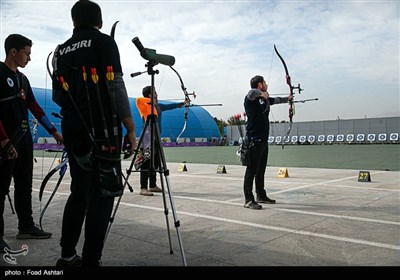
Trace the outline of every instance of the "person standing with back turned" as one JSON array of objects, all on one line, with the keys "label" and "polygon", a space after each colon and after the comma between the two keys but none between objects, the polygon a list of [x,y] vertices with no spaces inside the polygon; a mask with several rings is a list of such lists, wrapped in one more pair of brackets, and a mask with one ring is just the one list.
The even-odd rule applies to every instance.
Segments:
[{"label": "person standing with back turned", "polygon": [[[103,185],[99,176],[101,169],[86,170],[84,163],[81,156],[88,151],[95,155],[95,161],[92,156],[90,162],[97,165],[100,161],[97,156],[102,151],[102,155],[113,154],[120,160],[121,146],[122,122],[128,132],[124,138],[124,146],[128,147],[127,156],[131,156],[136,146],[135,128],[130,108],[128,97],[124,83],[118,48],[113,38],[100,32],[102,25],[102,15],[100,5],[88,0],[76,1],[71,10],[71,14],[74,27],[72,37],[55,49],[53,61],[54,72],[53,79],[53,100],[61,107],[62,125],[65,146],[68,154],[71,178],[71,192],[64,209],[60,244],[61,248],[61,257],[55,265],[59,267],[78,266],[100,266],[105,236],[110,219],[114,201],[114,196],[106,195],[102,192]],[[85,220],[85,238],[82,251],[82,258],[77,254],[76,247],[78,243]]]},{"label": "person standing with back turned", "polygon": [[[26,76],[18,70],[18,67],[24,68],[30,60],[32,41],[24,36],[17,34],[11,34],[6,38],[5,43],[6,58],[4,63],[0,62],[0,137],[1,147],[5,147],[21,127],[22,122],[28,123],[28,109],[53,138],[59,143],[63,142],[62,136],[50,121],[36,100],[29,82]],[[33,167],[33,142],[30,130],[28,128],[25,134],[20,133],[19,142],[12,145],[0,163],[0,254],[6,248],[10,248],[3,238],[4,234],[4,221],[3,217],[5,196],[8,195],[12,177],[14,181],[14,193],[15,207],[18,218],[18,226],[19,232],[16,236],[17,239],[46,239],[51,237],[52,233],[46,232],[37,227],[34,223],[32,215],[32,189]]]},{"label": "person standing with back turned", "polygon": [[[259,203],[265,203],[276,204],[275,200],[268,198],[264,185],[264,179],[268,157],[269,120],[270,105],[285,103],[292,99],[292,96],[271,98],[267,90],[268,86],[262,76],[257,75],[252,78],[250,82],[251,88],[244,100],[244,107],[248,120],[246,126],[246,140],[250,143],[250,159],[247,165],[244,177],[244,189],[245,203],[244,207],[257,210],[263,208]],[[255,181],[255,186],[257,197],[256,202],[253,193],[253,181]]]}]

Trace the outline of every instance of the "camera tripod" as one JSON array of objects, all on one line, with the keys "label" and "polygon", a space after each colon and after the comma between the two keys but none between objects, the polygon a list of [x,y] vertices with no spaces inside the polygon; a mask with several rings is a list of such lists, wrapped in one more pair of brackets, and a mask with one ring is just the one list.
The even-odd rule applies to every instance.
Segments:
[{"label": "camera tripod", "polygon": [[[158,172],[160,175],[160,181],[161,185],[164,209],[164,212],[166,220],[170,250],[170,254],[173,254],[168,216],[169,212],[167,205],[166,191],[168,193],[169,201],[173,216],[183,263],[184,267],[187,265],[179,229],[180,221],[178,220],[175,208],[173,196],[169,179],[169,171],[167,167],[163,148],[161,144],[161,140],[157,116],[153,113],[155,109],[154,104],[154,75],[158,74],[158,70],[153,70],[153,68],[158,62],[150,60],[146,65],[147,67],[147,72],[151,77],[151,114],[147,116],[147,119],[141,133],[139,141],[129,168],[127,171],[123,189],[127,185],[129,186],[128,180],[140,151],[142,149],[144,154],[144,138],[149,127],[150,133],[150,166],[148,170],[144,170],[142,169],[136,172],[149,172],[150,176],[154,176]],[[104,241],[105,242],[115,216],[122,197],[122,194],[118,200],[111,217],[109,227],[108,227]],[[157,161],[157,167],[155,157],[159,157]]]}]

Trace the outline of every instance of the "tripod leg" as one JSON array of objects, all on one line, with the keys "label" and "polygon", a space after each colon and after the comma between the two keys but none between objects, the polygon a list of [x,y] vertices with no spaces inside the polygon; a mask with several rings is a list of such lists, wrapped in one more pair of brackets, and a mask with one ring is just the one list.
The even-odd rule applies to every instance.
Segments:
[{"label": "tripod leg", "polygon": [[173,254],[172,244],[171,239],[169,223],[168,214],[169,214],[169,210],[167,206],[166,196],[165,194],[164,179],[162,175],[163,174],[163,170],[161,164],[161,159],[159,151],[157,154],[158,158],[159,156],[159,161],[157,162],[161,165],[158,166],[160,175],[160,181],[161,185],[163,202],[164,208],[164,212],[166,220],[166,224],[167,228],[169,245],[170,249],[170,254]]},{"label": "tripod leg", "polygon": [[[187,266],[183,245],[179,229],[180,223],[177,217],[177,214],[175,208],[174,201],[169,179],[169,171],[167,168],[165,157],[161,144],[161,140],[160,135],[158,124],[159,123],[155,122],[155,130],[156,136],[155,134],[156,139],[155,143],[160,159],[160,163],[159,170],[161,178],[163,173],[164,175],[167,189],[171,208],[174,220],[174,224],[177,233],[181,254],[182,259],[184,266]],[[167,227],[169,231],[169,225],[167,215],[168,215],[168,211],[166,203],[166,198],[165,196],[163,180],[161,179],[162,192],[164,204],[165,213],[167,222]],[[172,248],[171,251],[172,253]]]},{"label": "tripod leg", "polygon": [[[144,134],[148,125],[147,121],[142,130],[139,141],[137,145],[136,151],[134,152],[132,161],[131,162],[129,169],[127,169],[127,173],[126,177],[122,174],[124,179],[123,190],[123,193],[127,184],[132,193],[132,188],[128,182],[131,173],[134,165],[134,163],[138,155],[140,146],[142,145]],[[113,222],[115,218],[116,213],[119,207],[123,194],[122,192],[122,195],[119,197],[112,214],[109,220],[109,224],[103,241],[103,244],[105,244],[107,238]]]},{"label": "tripod leg", "polygon": [[7,195],[10,205],[12,212],[12,214],[15,214],[14,208],[12,202],[11,198],[8,192]]}]

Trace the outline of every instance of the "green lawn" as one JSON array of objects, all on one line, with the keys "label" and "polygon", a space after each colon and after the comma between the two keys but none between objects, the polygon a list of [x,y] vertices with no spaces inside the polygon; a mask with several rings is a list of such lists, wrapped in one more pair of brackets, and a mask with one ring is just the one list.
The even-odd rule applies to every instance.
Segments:
[{"label": "green lawn", "polygon": [[[268,165],[280,167],[302,167],[319,168],[371,170],[381,170],[400,171],[400,145],[393,144],[381,145],[372,145],[299,145],[285,146],[283,150],[281,146],[270,146]],[[163,149],[168,162],[180,162],[185,161],[193,163],[201,163],[218,164],[235,165],[240,163],[236,155],[237,146],[232,147],[226,146],[213,146],[211,147],[167,147]]]},{"label": "green lawn", "polygon": [[[343,169],[370,170],[381,170],[400,171],[400,144],[366,144],[364,145],[288,145],[284,147],[271,145],[270,146],[268,165],[279,167],[299,167],[320,168]],[[207,146],[203,147],[167,147],[163,148],[167,162],[181,162],[226,165],[239,165],[240,163],[236,155],[237,146]],[[41,151],[35,151],[35,157],[54,157],[55,153],[44,153]],[[62,156],[59,152],[58,157]]]}]

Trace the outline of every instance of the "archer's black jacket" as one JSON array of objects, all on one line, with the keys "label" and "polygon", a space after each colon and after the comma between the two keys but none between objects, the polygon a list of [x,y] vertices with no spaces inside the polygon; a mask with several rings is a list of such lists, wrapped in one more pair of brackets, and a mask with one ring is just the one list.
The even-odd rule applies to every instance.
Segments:
[{"label": "archer's black jacket", "polygon": [[262,92],[257,89],[251,89],[248,93],[244,99],[244,106],[247,117],[246,132],[246,136],[248,139],[257,140],[268,141],[269,133],[269,118],[270,106],[276,104],[289,102],[287,97],[284,98],[282,97],[271,98],[271,97],[266,100],[261,97]]}]

